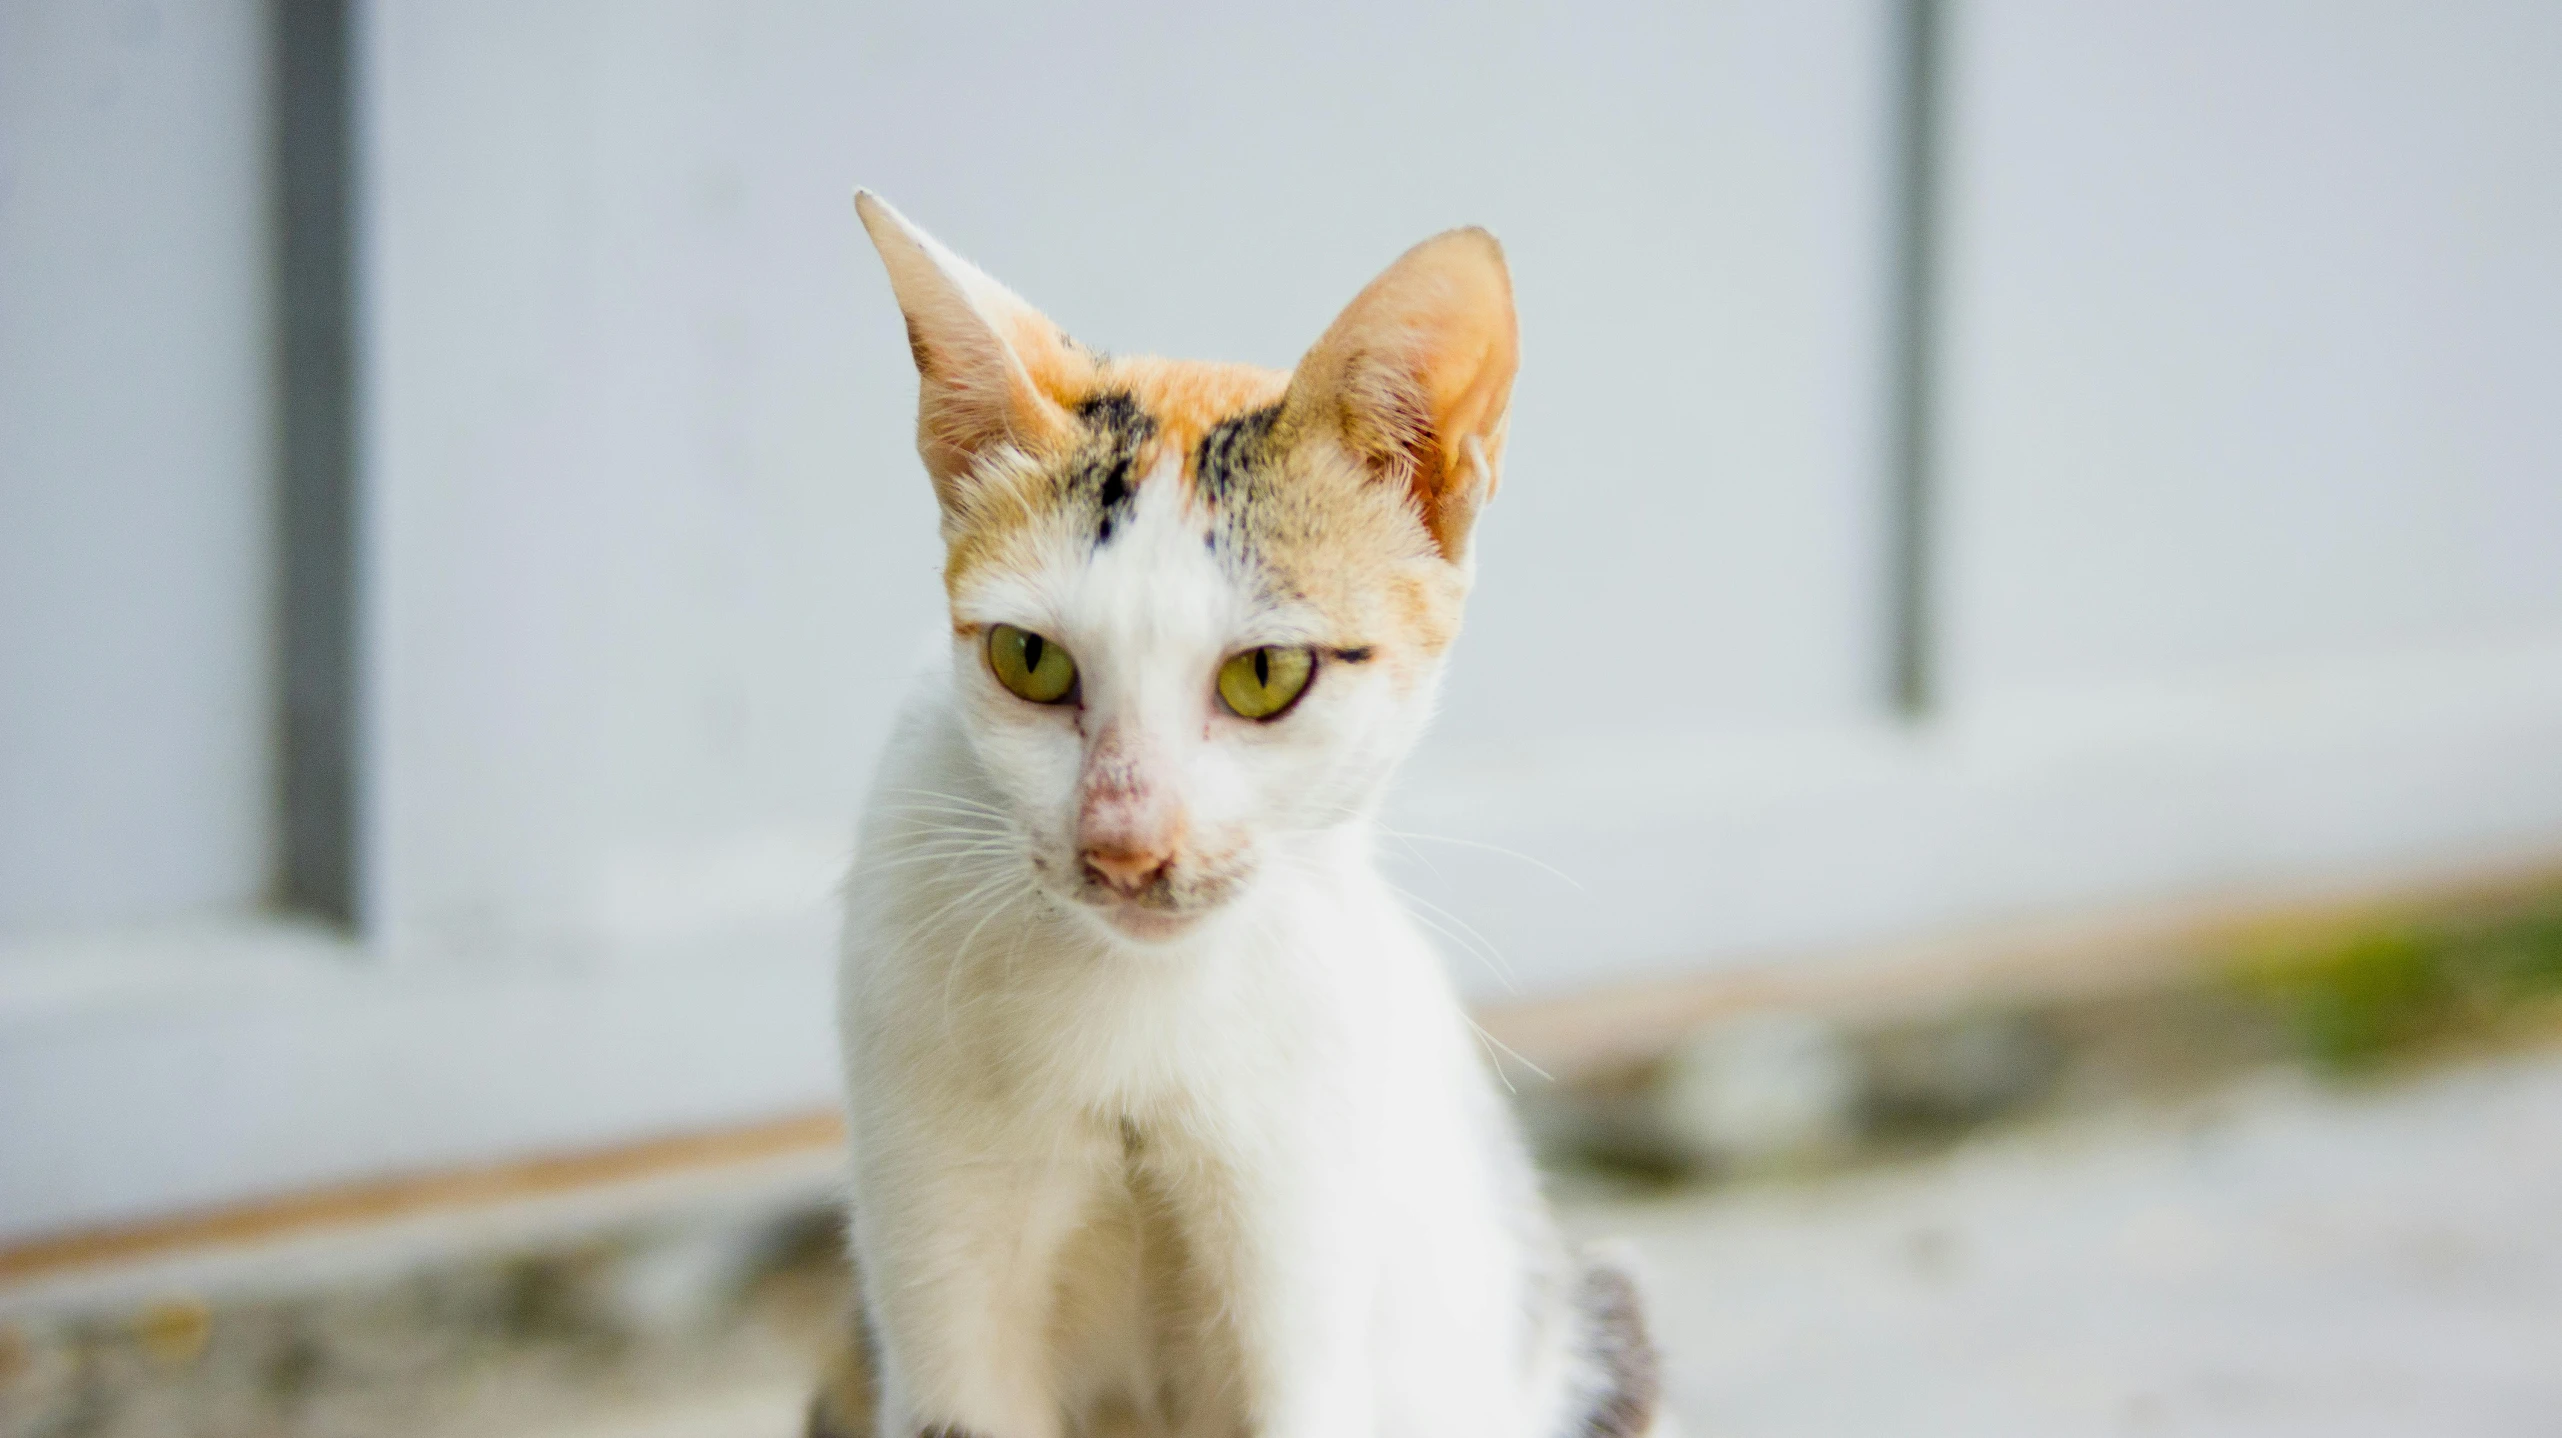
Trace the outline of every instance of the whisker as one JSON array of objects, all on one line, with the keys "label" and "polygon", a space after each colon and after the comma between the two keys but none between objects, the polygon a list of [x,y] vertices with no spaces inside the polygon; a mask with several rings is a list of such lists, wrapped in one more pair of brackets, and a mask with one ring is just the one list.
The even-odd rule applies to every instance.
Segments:
[{"label": "whisker", "polygon": [[980,845],[1020,846],[1023,841],[1020,835],[988,832],[935,830],[895,836],[891,842],[876,846],[903,852],[927,848]]},{"label": "whisker", "polygon": [[1456,932],[1424,913],[1410,912],[1410,917],[1458,945],[1471,956],[1483,963],[1508,992],[1518,996],[1520,989],[1510,965],[1492,943],[1444,909],[1392,884],[1396,892],[1410,903],[1427,908],[1458,926],[1465,933]]},{"label": "whisker", "polygon": [[1008,828],[957,823],[941,820],[921,820],[896,817],[882,821],[881,839],[907,843],[936,838],[1020,839],[1026,837],[1019,831]]},{"label": "whisker", "polygon": [[1517,986],[1492,958],[1457,934],[1429,918],[1419,915],[1413,915],[1414,920],[1447,942],[1459,952],[1483,966],[1505,989],[1507,993],[1518,996],[1519,990]]},{"label": "whisker", "polygon": [[955,910],[1010,882],[1021,882],[1008,866],[990,866],[980,872],[967,872],[952,875],[951,884],[962,891],[947,897],[934,910],[912,926],[920,935],[944,920]]},{"label": "whisker", "polygon": [[1487,1060],[1489,1069],[1510,1094],[1517,1096],[1518,1092],[1504,1069],[1501,1059],[1492,1046],[1490,1037],[1476,1021],[1462,1013]]},{"label": "whisker", "polygon": [[1581,891],[1588,891],[1581,881],[1550,864],[1516,850],[1478,841],[1418,832],[1395,830],[1382,827],[1380,832],[1405,841],[1420,840],[1485,851],[1516,859],[1542,870]]},{"label": "whisker", "polygon": [[978,799],[934,790],[914,788],[888,788],[876,792],[886,795],[896,795],[935,800],[959,806],[964,809],[999,818],[1011,818],[1005,811],[997,806]]},{"label": "whisker", "polygon": [[950,1031],[956,1020],[952,995],[956,983],[970,967],[970,955],[976,939],[989,923],[1012,908],[1020,895],[1009,895],[1003,901],[992,906],[970,930],[953,955],[945,986],[944,1001],[946,1031]]},{"label": "whisker", "polygon": [[[1399,893],[1409,901],[1429,909],[1460,929],[1501,959],[1501,948],[1457,914],[1410,891],[1399,889]],[[1510,967],[1508,960],[1502,960],[1508,974]]]},{"label": "whisker", "polygon": [[1020,837],[1020,831],[1007,827],[990,824],[958,823],[945,819],[926,819],[892,816],[878,821],[886,833],[900,838],[941,836],[945,835],[987,837]]},{"label": "whisker", "polygon": [[[994,879],[984,881],[936,912],[935,916],[910,932],[922,944],[928,930],[941,922],[943,916],[1002,891],[1006,876],[1001,875]],[[969,968],[967,945],[949,958],[943,997],[943,1023],[946,1033],[952,1032],[958,1023],[954,993]],[[1010,899],[993,907],[979,920],[979,928],[1011,904]],[[974,927],[971,932],[973,939],[979,929]]]},{"label": "whisker", "polygon": [[1439,869],[1424,852],[1415,846],[1411,837],[1401,832],[1380,827],[1375,831],[1383,836],[1397,840],[1411,856],[1437,878],[1441,876]]},{"label": "whisker", "polygon": [[[1505,1054],[1543,1080],[1552,1084],[1556,1082],[1553,1075],[1518,1051],[1495,1036],[1473,1017],[1463,1012],[1463,1016],[1482,1041]],[[1512,1087],[1507,1079],[1507,1088]]]},{"label": "whisker", "polygon": [[970,860],[993,860],[1014,857],[1020,852],[1012,845],[998,845],[984,848],[967,848],[925,853],[903,851],[854,867],[849,873],[849,877],[878,873],[920,864],[940,863],[965,868]]},{"label": "whisker", "polygon": [[941,924],[947,916],[1001,889],[1007,884],[1023,882],[1019,873],[1010,866],[1000,868],[937,908],[933,913],[908,925],[908,933],[912,939],[921,942],[927,938],[929,931]]},{"label": "whisker", "polygon": [[1012,827],[1011,816],[992,811],[986,811],[957,806],[933,804],[884,804],[872,806],[869,812],[883,814],[909,814],[953,816],[985,821]]},{"label": "whisker", "polygon": [[971,848],[998,848],[1015,849],[1023,846],[1019,836],[1002,834],[952,833],[937,832],[903,837],[892,843],[875,846],[894,853]]}]

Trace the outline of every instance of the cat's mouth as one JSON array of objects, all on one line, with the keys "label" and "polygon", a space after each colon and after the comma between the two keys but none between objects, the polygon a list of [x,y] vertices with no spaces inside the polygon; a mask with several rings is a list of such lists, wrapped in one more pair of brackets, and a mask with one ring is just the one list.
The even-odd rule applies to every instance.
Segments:
[{"label": "cat's mouth", "polygon": [[1196,861],[1173,864],[1134,893],[1103,882],[1089,870],[1073,897],[1114,935],[1148,944],[1171,942],[1195,931],[1240,891],[1245,875],[1242,865],[1206,864]]}]

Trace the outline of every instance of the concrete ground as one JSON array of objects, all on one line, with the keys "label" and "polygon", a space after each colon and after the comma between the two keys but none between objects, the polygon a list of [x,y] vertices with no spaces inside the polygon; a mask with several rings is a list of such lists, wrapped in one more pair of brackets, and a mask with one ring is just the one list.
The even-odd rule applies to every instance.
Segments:
[{"label": "concrete ground", "polygon": [[[1648,1197],[1579,1197],[1568,1210],[1578,1232],[1632,1239],[1649,1266],[1673,1395],[1692,1438],[1976,1438],[2146,1434],[2430,1438],[2549,1438],[2562,1432],[2562,1054],[2511,1057],[2348,1090],[2272,1074],[2180,1107],[1998,1133],[1937,1159],[1827,1179]],[[770,1379],[682,1404],[545,1429],[542,1438],[778,1438],[797,1433],[799,1386]]]},{"label": "concrete ground", "polygon": [[1578,1227],[1630,1236],[1651,1261],[1674,1394],[1692,1433],[1756,1438],[1847,1438],[1851,1435],[2255,1435],[2543,1438],[2562,1433],[2562,1057],[2538,1054],[2350,1092],[2271,1075],[2179,1110],[2000,1135],[1931,1163],[1821,1183],[1578,1209]]}]

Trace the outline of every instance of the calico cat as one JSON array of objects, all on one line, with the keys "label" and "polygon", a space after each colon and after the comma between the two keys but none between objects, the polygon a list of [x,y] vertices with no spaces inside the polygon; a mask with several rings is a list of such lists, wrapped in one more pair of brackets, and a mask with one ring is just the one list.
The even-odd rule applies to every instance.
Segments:
[{"label": "calico cat", "polygon": [[1508,269],[1488,233],[1458,229],[1417,245],[1362,292],[1293,371],[1098,355],[866,192],[856,202],[901,304],[920,381],[918,445],[941,508],[951,659],[912,696],[874,787],[849,892],[841,1007],[860,1313],[810,1428],[831,1438],[1052,1438],[1100,1434],[1236,1438],[1627,1438],[1666,1433],[1653,1357],[1628,1277],[1565,1246],[1439,961],[1373,866],[1374,817],[1386,779],[1423,730],[1472,578],[1471,525],[1498,485],[1517,340]]}]

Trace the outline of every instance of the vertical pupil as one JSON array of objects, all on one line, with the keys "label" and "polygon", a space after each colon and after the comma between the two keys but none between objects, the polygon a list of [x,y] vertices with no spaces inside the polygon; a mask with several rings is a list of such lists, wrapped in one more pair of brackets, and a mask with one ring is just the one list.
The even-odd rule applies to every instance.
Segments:
[{"label": "vertical pupil", "polygon": [[1258,649],[1254,654],[1254,670],[1258,686],[1269,687],[1269,649]]},{"label": "vertical pupil", "polygon": [[1038,670],[1045,649],[1045,642],[1041,636],[1027,633],[1023,639],[1022,650],[1024,666],[1027,672]]}]

